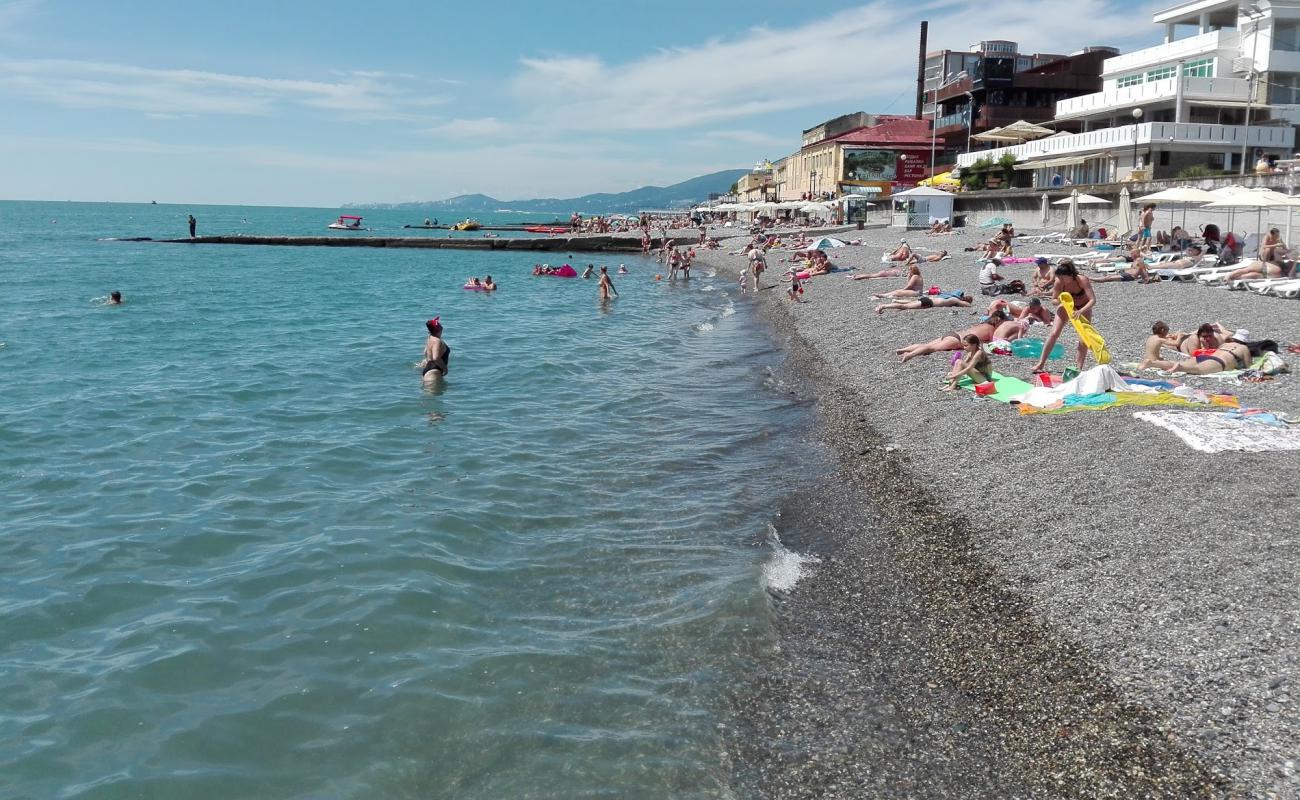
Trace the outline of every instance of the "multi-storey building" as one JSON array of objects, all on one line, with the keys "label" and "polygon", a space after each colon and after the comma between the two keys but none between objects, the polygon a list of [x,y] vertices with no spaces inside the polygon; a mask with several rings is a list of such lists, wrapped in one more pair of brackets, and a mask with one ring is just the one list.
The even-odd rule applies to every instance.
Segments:
[{"label": "multi-storey building", "polygon": [[1165,27],[1164,43],[1104,60],[1101,91],[1061,100],[1056,105],[1056,125],[1074,125],[1079,132],[980,153],[967,153],[957,157],[958,166],[969,166],[980,158],[1013,153],[1022,163],[1017,167],[1035,172],[1035,182],[1101,182],[1119,180],[1129,176],[1174,177],[1191,166],[1233,172],[1251,168],[1258,156],[1289,156],[1295,145],[1294,123],[1300,122],[1300,0],[1194,0],[1154,13],[1153,21]]}]

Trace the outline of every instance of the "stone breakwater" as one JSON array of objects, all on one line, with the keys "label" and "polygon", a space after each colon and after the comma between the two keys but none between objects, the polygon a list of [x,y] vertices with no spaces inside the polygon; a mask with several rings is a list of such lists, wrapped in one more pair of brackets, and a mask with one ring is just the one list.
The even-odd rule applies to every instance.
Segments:
[{"label": "stone breakwater", "polygon": [[[1006,405],[938,389],[948,362],[938,354],[899,365],[893,349],[970,325],[983,308],[873,314],[871,294],[901,286],[902,278],[858,281],[836,273],[810,280],[804,303],[791,303],[780,289],[758,292],[757,301],[792,354],[789,362],[815,380],[826,439],[840,455],[841,472],[812,490],[780,526],[783,542],[817,552],[823,560],[789,595],[778,598],[783,644],[755,699],[746,697],[749,723],[775,745],[741,752],[759,771],[768,797],[1295,797],[1300,789],[1296,687],[1300,637],[1300,597],[1294,577],[1300,564],[1294,527],[1300,453],[1197,453],[1123,409],[1025,418]],[[1153,319],[1184,330],[1213,319],[1280,341],[1300,340],[1300,317],[1295,304],[1198,286],[1098,284],[1098,325],[1119,362],[1137,360]],[[922,266],[926,285],[973,290],[979,265],[963,249],[989,234],[971,230],[947,238],[908,234],[912,246],[950,250],[955,258]],[[1223,387],[1205,378],[1198,385],[1236,392],[1244,405],[1300,410],[1300,379],[1291,375],[1265,384]],[[898,231],[847,232],[864,244],[828,252],[835,264],[865,272],[880,269],[880,253],[898,243]],[[735,240],[697,258],[697,266],[735,273],[744,265]],[[1026,378],[1030,363],[999,357],[998,370]],[[784,253],[774,252],[764,284],[778,283]],[[983,791],[962,787],[972,773],[986,775]]]},{"label": "stone breakwater", "polygon": [[[497,250],[517,250],[551,252],[640,252],[640,239],[630,236],[598,235],[562,237],[508,238],[504,237],[454,238],[410,237],[294,236],[272,236],[232,235],[160,240],[153,240],[168,244],[251,245],[264,246],[343,247]],[[655,239],[652,246],[658,247],[662,241]]]}]

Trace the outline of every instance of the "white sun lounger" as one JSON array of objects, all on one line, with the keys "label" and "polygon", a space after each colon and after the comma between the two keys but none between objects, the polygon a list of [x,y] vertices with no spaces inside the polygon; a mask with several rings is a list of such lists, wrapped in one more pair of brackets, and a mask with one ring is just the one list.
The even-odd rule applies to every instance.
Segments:
[{"label": "white sun lounger", "polygon": [[1062,232],[1055,232],[1051,233],[1034,235],[1024,235],[1015,237],[1020,244],[1035,244],[1064,239],[1066,235]]},{"label": "white sun lounger", "polygon": [[1206,285],[1214,285],[1225,281],[1229,275],[1236,271],[1239,267],[1222,267],[1213,271],[1196,276],[1196,280],[1200,283]]},{"label": "white sun lounger", "polygon": [[1228,288],[1231,290],[1239,290],[1246,289],[1263,293],[1269,287],[1288,282],[1292,279],[1286,278],[1273,278],[1271,279],[1239,279],[1230,281]]},{"label": "white sun lounger", "polygon": [[1283,298],[1294,299],[1300,297],[1300,280],[1294,279],[1267,287],[1264,293],[1277,297]]},{"label": "white sun lounger", "polygon": [[1177,269],[1165,268],[1152,269],[1151,272],[1157,275],[1163,280],[1180,281],[1194,281],[1198,276],[1212,273],[1221,269],[1217,264],[1217,256],[1206,256],[1194,267]]}]

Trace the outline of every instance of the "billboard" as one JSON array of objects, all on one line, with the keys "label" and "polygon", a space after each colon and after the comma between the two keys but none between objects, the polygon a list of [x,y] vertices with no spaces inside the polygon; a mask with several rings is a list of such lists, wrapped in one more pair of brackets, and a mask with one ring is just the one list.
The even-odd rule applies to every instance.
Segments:
[{"label": "billboard", "polygon": [[872,181],[889,182],[897,178],[898,161],[895,151],[875,149],[866,147],[843,147],[843,175],[841,180],[848,181],[868,182]]},{"label": "billboard", "polygon": [[914,186],[920,181],[927,177],[928,162],[917,154],[905,156],[899,156],[896,169],[897,178],[895,184],[906,187]]}]

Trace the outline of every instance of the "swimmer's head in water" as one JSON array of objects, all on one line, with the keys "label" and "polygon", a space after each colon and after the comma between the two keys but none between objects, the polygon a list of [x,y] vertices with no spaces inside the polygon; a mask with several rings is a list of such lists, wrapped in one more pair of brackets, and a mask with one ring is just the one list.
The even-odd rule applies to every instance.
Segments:
[{"label": "swimmer's head in water", "polygon": [[122,297],[120,291],[114,291],[110,294],[110,298],[113,303],[121,303]]},{"label": "swimmer's head in water", "polygon": [[438,317],[435,317],[426,321],[426,327],[431,336],[438,336],[442,333],[443,329]]}]

